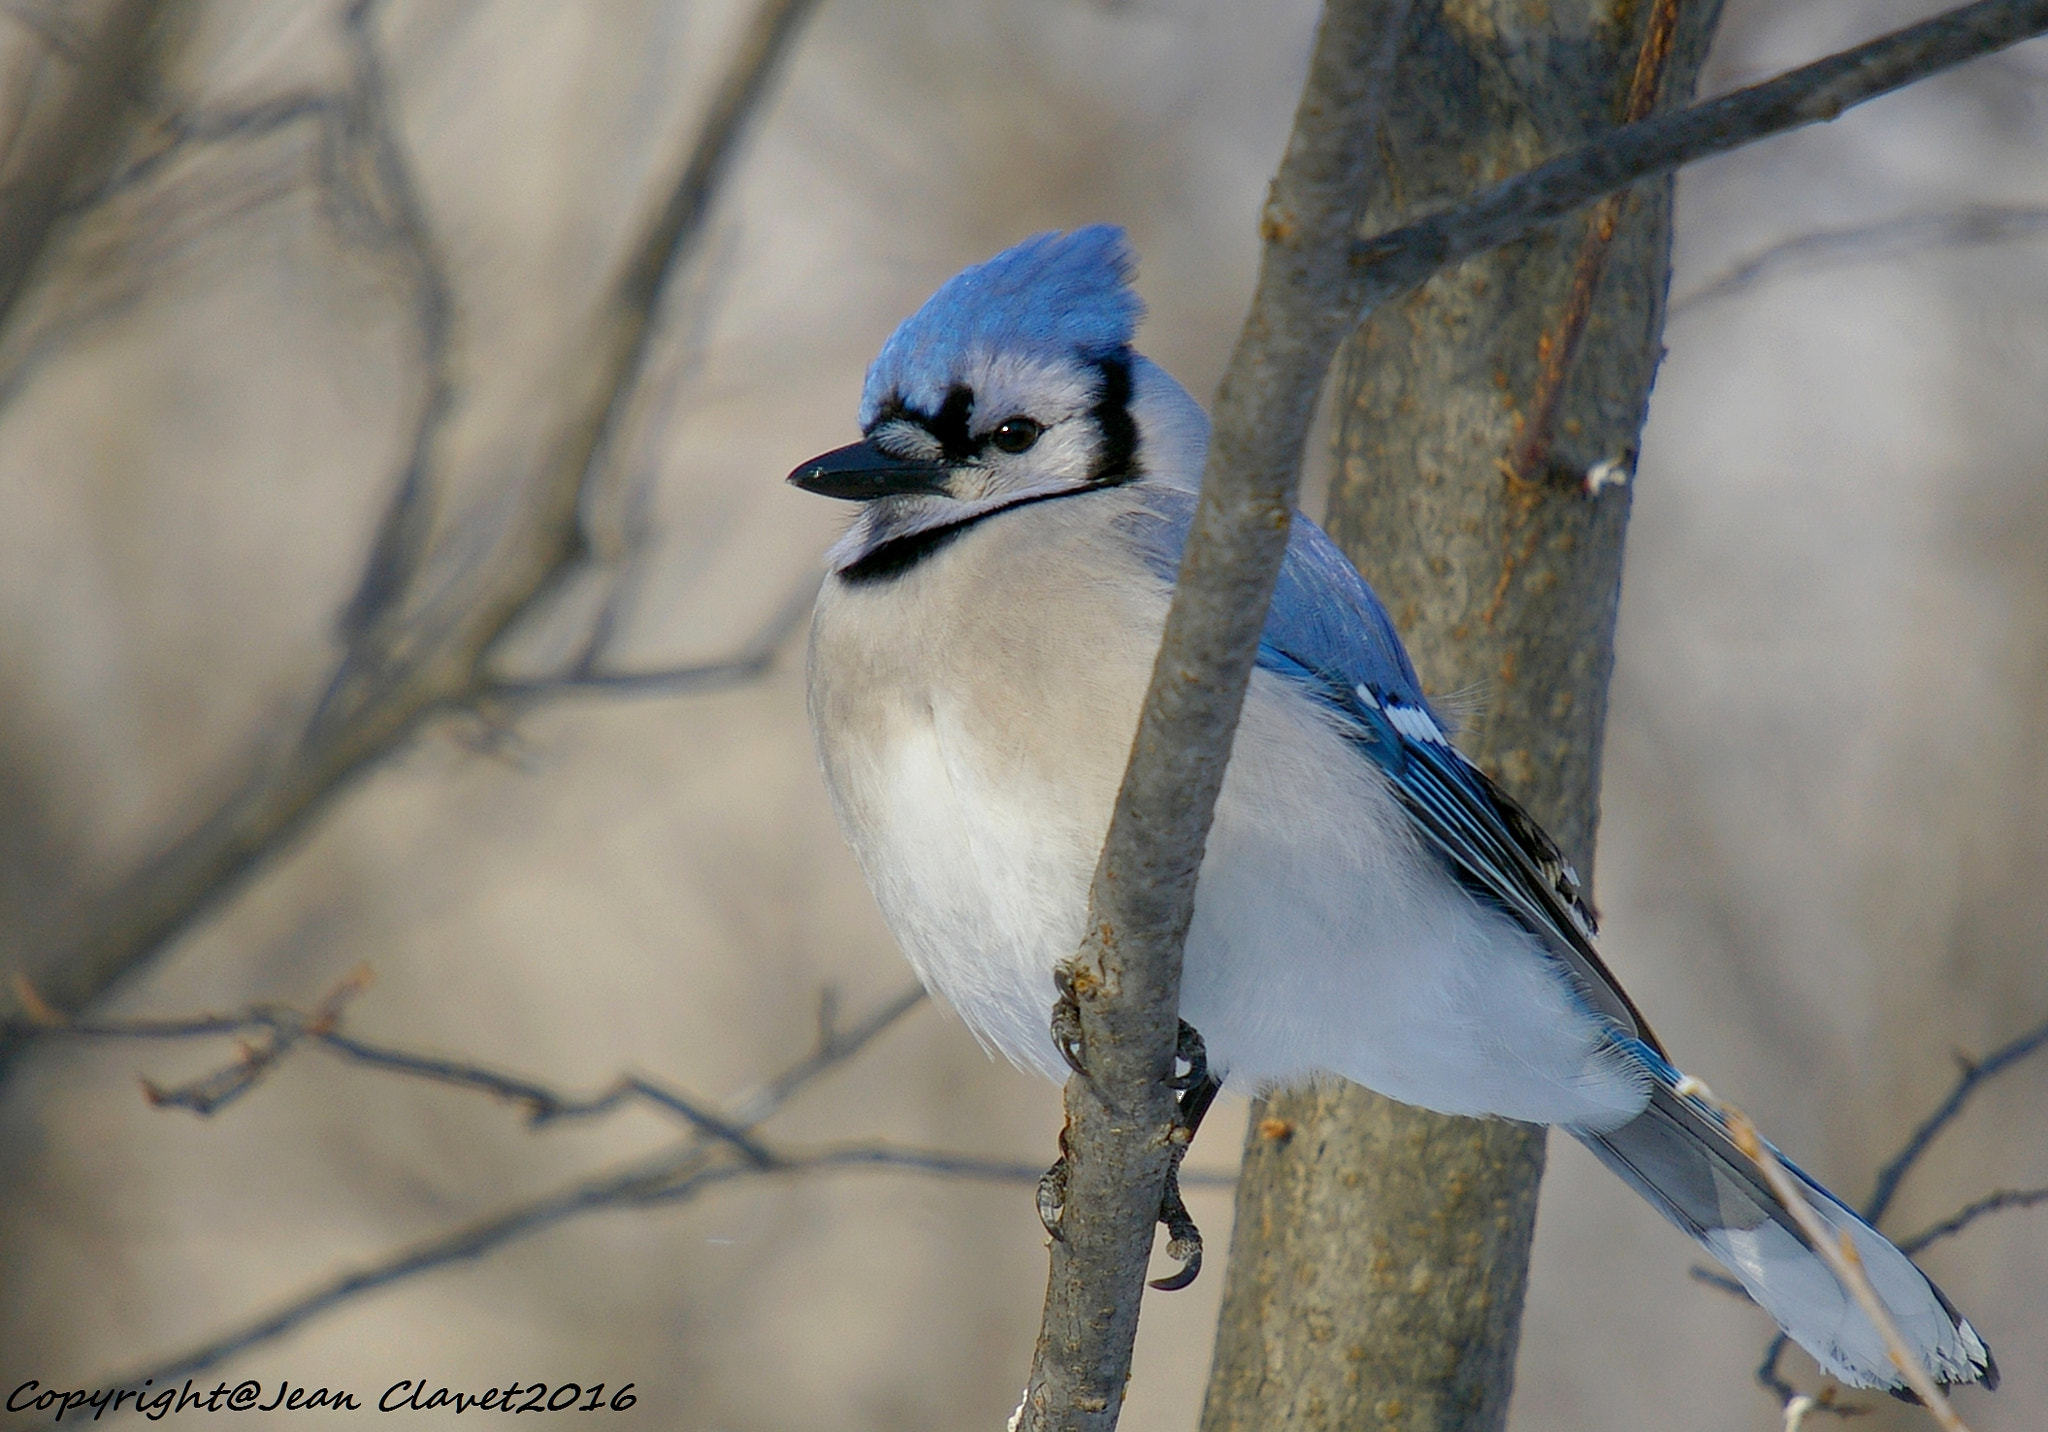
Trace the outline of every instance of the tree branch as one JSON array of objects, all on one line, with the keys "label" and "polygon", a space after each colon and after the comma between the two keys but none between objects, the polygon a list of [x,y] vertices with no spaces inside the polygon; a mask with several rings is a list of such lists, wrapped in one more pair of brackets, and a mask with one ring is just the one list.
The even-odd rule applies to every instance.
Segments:
[{"label": "tree branch", "polygon": [[[1877,1228],[1904,1180],[1934,1141],[1963,1111],[1968,1102],[1983,1085],[2048,1046],[2048,1022],[2010,1040],[1981,1061],[1957,1054],[1960,1073],[1947,1098],[1913,1131],[1897,1154],[1880,1169],[1872,1194],[1860,1211],[1865,1221]],[[1999,1190],[1971,1202],[1952,1215],[1910,1237],[1894,1240],[1901,1251],[1911,1256],[1934,1243],[1960,1233],[1985,1216],[2010,1208],[2029,1208],[2048,1202],[2048,1189]],[[1781,1374],[1779,1364],[1790,1340],[1781,1332],[1771,1339],[1756,1372],[1757,1381],[1776,1396],[1782,1408],[1789,1408],[1800,1394]],[[1740,1283],[1704,1266],[1695,1266],[1688,1271],[1695,1280],[1746,1301],[1752,1301]],[[1842,1411],[1825,1399],[1812,1410]]]},{"label": "tree branch", "polygon": [[39,37],[58,51],[56,62],[66,67],[53,112],[40,122],[23,112],[24,123],[0,159],[7,173],[0,185],[0,325],[10,316],[46,246],[66,197],[83,164],[106,142],[126,113],[125,101],[146,63],[148,35],[163,0],[113,0],[102,12],[96,32],[88,36],[69,30],[70,44],[54,31],[43,29]]},{"label": "tree branch", "polygon": [[[58,1009],[76,1011],[162,948],[304,829],[347,783],[409,739],[430,715],[492,694],[491,659],[506,632],[551,593],[584,551],[579,512],[605,449],[634,399],[663,297],[688,254],[772,77],[816,0],[765,0],[739,45],[700,130],[655,212],[643,223],[579,349],[563,367],[571,389],[543,462],[509,514],[485,514],[462,539],[485,549],[459,580],[420,590],[427,501],[444,458],[437,443],[447,393],[431,377],[412,451],[344,625],[348,649],[294,749],[263,767],[154,860],[93,904],[87,927],[66,941],[37,977],[45,997]],[[432,249],[395,142],[374,147],[376,219],[411,235],[423,253]],[[361,0],[348,12],[359,79],[377,77],[367,29],[368,4]],[[446,294],[427,282],[422,302],[430,351],[449,320]],[[360,123],[389,127],[379,88],[363,85]]]},{"label": "tree branch", "polygon": [[1072,965],[1088,1072],[1066,1086],[1068,1190],[1060,1238],[1053,1242],[1044,1318],[1020,1419],[1025,1430],[1114,1428],[1127,1380],[1146,1263],[1169,1161],[1175,1106],[1168,1086],[1176,1040],[1181,945],[1192,915],[1195,881],[1255,651],[1287,539],[1301,452],[1319,382],[1356,309],[1347,250],[1369,186],[1373,140],[1408,0],[1335,0],[1327,6],[1292,133],[1261,222],[1265,245],[1257,293],[1217,399],[1215,428],[1199,504],[1126,772],[1090,894],[1087,936]]},{"label": "tree branch", "polygon": [[1877,1293],[1864,1270],[1862,1259],[1846,1230],[1836,1233],[1813,1209],[1804,1192],[1742,1110],[1717,1100],[1695,1081],[1693,1092],[1720,1113],[1736,1146],[1758,1169],[1782,1205],[1790,1212],[1808,1242],[1866,1314],[1885,1342],[1892,1363],[1933,1417],[1948,1432],[1969,1432],[1913,1348],[1905,1341],[1882,1296]]},{"label": "tree branch", "polygon": [[1610,192],[1783,132],[1835,118],[1847,109],[2048,31],[2048,0],[1980,0],[1742,90],[1615,130],[1606,137],[1478,193],[1473,199],[1379,236],[1359,241],[1354,257],[1367,273],[1361,318],[1387,299],[1466,257],[1514,241]]},{"label": "tree branch", "polygon": [[1887,1212],[1901,1184],[1938,1135],[1957,1118],[1980,1087],[2048,1046],[2048,1021],[2008,1042],[1978,1062],[1958,1054],[1959,1075],[1947,1098],[1915,1129],[1899,1152],[1879,1170],[1871,1195],[1860,1213],[1875,1227]]},{"label": "tree branch", "polygon": [[[852,1058],[924,1001],[924,991],[914,986],[887,1001],[848,1030],[824,1020],[813,1049],[722,1114],[708,1115],[697,1102],[664,1093],[653,1101],[669,1112],[683,1112],[693,1131],[678,1145],[600,1172],[324,1280],[264,1314],[150,1368],[118,1380],[118,1385],[139,1386],[146,1377],[161,1383],[200,1372],[296,1328],[346,1302],[434,1268],[478,1256],[568,1219],[602,1210],[688,1200],[708,1187],[751,1175],[806,1172],[841,1167],[897,1167],[961,1177],[996,1178],[1037,1177],[1011,1164],[871,1145],[800,1154],[770,1149],[752,1131],[820,1077]],[[239,1014],[178,1020],[100,1021],[33,1026],[37,1037],[177,1039],[248,1029],[290,1029],[355,1062],[475,1089],[526,1104],[540,1122],[540,1111],[616,1109],[620,1100],[578,1100],[517,1076],[356,1043],[320,1026],[322,1011],[338,1019],[339,1001],[332,995],[312,1017],[280,1006],[258,1006]],[[335,992],[344,1000],[360,982]]]},{"label": "tree branch", "polygon": [[816,597],[820,579],[813,573],[792,587],[789,595],[752,638],[735,655],[712,662],[655,669],[622,671],[605,668],[601,642],[562,674],[529,678],[497,678],[487,681],[479,695],[488,698],[525,701],[577,694],[621,696],[694,694],[727,688],[765,675],[785,643],[802,628]]},{"label": "tree branch", "polygon": [[1750,291],[1788,268],[1824,269],[1846,264],[1878,261],[1914,252],[2016,242],[2048,236],[2048,206],[1970,205],[1952,211],[1912,215],[1798,235],[1771,245],[1739,261],[1689,293],[1673,301],[1670,312],[1673,317]]},{"label": "tree branch", "polygon": [[[143,1084],[152,1103],[210,1116],[263,1080],[294,1048],[309,1043],[353,1064],[472,1091],[523,1106],[531,1126],[606,1116],[636,1101],[678,1118],[688,1131],[682,1142],[606,1169],[321,1280],[261,1315],[112,1385],[133,1386],[193,1375],[297,1329],[346,1303],[439,1267],[483,1256],[510,1242],[591,1213],[680,1203],[737,1179],[870,1169],[990,1182],[1035,1184],[1040,1170],[1026,1163],[868,1141],[803,1151],[768,1142],[755,1131],[801,1091],[858,1054],[927,999],[918,985],[901,991],[850,1027],[840,1027],[830,990],[821,1000],[819,1027],[811,1050],[722,1111],[644,1075],[625,1074],[597,1094],[581,1095],[462,1059],[425,1055],[353,1038],[338,1027],[345,1006],[368,985],[367,971],[358,971],[310,1010],[266,1002],[233,1013],[171,1018],[70,1020],[43,1004],[31,989],[19,992],[36,1017],[6,1026],[17,1037],[172,1041],[254,1034],[267,1040],[219,1070],[171,1090]],[[1228,1187],[1235,1177],[1226,1173],[1186,1174],[1188,1186]]]},{"label": "tree branch", "polygon": [[1087,934],[1072,967],[1089,1074],[1068,1080],[1066,1221],[1053,1245],[1044,1321],[1018,1426],[1110,1429],[1119,1415],[1173,1113],[1169,1090],[1182,944],[1192,913],[1194,886],[1251,666],[1285,546],[1309,415],[1331,356],[1345,335],[1383,302],[1460,259],[1511,242],[1607,193],[1774,133],[1833,117],[1849,106],[2048,30],[2048,0],[1985,0],[1720,99],[1635,124],[1426,219],[1360,242],[1347,234],[1363,204],[1371,139],[1406,5],[1332,2],[1327,8],[1294,131],[1260,223],[1266,245],[1254,304],[1217,399],[1210,456],[1166,629],[1091,894]]},{"label": "tree branch", "polygon": [[1899,1248],[1910,1256],[1941,1240],[1959,1233],[1983,1217],[2006,1209],[2034,1207],[2048,1202],[2048,1187],[2020,1190],[1998,1190],[1967,1205],[1956,1213],[1913,1236],[1899,1241]]}]

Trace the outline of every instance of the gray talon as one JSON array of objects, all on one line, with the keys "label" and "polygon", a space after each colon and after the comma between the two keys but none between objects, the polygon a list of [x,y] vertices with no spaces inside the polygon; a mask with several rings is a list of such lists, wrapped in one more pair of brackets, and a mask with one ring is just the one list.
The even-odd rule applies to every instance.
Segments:
[{"label": "gray talon", "polygon": [[1063,965],[1055,968],[1054,978],[1058,996],[1052,1011],[1050,1023],[1051,1038],[1062,1058],[1074,1072],[1086,1076],[1087,1072],[1084,1062],[1084,1042],[1079,1009],[1070,971]]},{"label": "gray talon", "polygon": [[1067,1187],[1068,1166],[1064,1153],[1042,1176],[1037,1187],[1036,1201],[1038,1214],[1046,1231],[1053,1239],[1063,1241],[1062,1224]]},{"label": "gray talon", "polygon": [[1202,1269],[1202,1236],[1184,1204],[1178,1180],[1179,1169],[1194,1136],[1222,1086],[1209,1068],[1201,1035],[1185,1021],[1180,1022],[1176,1054],[1177,1061],[1188,1065],[1187,1073],[1168,1079],[1169,1086],[1179,1090],[1176,1122],[1172,1134],[1174,1144],[1158,1217],[1170,1236],[1166,1253],[1183,1266],[1174,1273],[1151,1282],[1149,1286],[1161,1291],[1178,1291],[1192,1284]]},{"label": "gray talon", "polygon": [[1167,1255],[1183,1265],[1173,1274],[1151,1281],[1149,1286],[1158,1291],[1179,1291],[1191,1285],[1199,1274],[1202,1263],[1202,1237],[1183,1202],[1178,1183],[1178,1166],[1187,1145],[1177,1145],[1162,1197],[1158,1221],[1166,1226],[1169,1236]]}]

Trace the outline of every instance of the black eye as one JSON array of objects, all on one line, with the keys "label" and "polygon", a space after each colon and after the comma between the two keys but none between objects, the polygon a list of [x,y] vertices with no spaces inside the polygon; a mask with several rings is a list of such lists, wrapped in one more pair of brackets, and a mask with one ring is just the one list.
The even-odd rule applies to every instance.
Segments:
[{"label": "black eye", "polygon": [[990,434],[989,441],[1000,450],[1012,454],[1022,453],[1032,447],[1044,430],[1041,425],[1029,417],[1018,415],[1007,419]]}]

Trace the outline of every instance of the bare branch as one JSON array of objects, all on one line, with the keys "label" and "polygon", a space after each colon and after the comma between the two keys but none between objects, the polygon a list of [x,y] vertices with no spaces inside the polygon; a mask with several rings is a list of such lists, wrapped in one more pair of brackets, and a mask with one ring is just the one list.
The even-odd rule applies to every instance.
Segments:
[{"label": "bare branch", "polygon": [[[1860,1213],[1874,1227],[1878,1227],[1903,1181],[1942,1130],[1961,1114],[1969,1100],[1982,1085],[2048,1046],[2048,1022],[2005,1043],[1980,1062],[1958,1055],[1960,1070],[1956,1083],[1941,1104],[1913,1132],[1899,1152],[1880,1169],[1874,1189]],[[1936,1242],[1959,1233],[1985,1216],[2009,1208],[2025,1208],[2048,1202],[2048,1189],[2000,1190],[1979,1199],[1913,1237],[1897,1240],[1897,1247],[1910,1256]],[[1790,1341],[1781,1331],[1768,1343],[1755,1377],[1787,1409],[1799,1394],[1778,1368]],[[1697,1265],[1689,1270],[1693,1279],[1749,1301],[1748,1293],[1740,1284],[1712,1270]],[[1815,1410],[1842,1411],[1824,1397]]]},{"label": "bare branch", "polygon": [[[1807,1240],[1877,1328],[1886,1345],[1892,1363],[1936,1421],[1949,1432],[1969,1432],[1914,1349],[1902,1336],[1885,1302],[1869,1281],[1857,1248],[1846,1230],[1835,1231],[1819,1217],[1799,1185],[1740,1109],[1716,1099],[1694,1080],[1691,1092],[1717,1109],[1738,1149],[1758,1168],[1778,1200],[1791,1214]],[[1787,1403],[1789,1420],[1791,1407],[1799,1401],[1796,1397]]]},{"label": "bare branch", "polygon": [[[604,449],[633,401],[663,296],[698,235],[721,180],[814,0],[765,0],[734,55],[706,120],[627,254],[578,351],[564,364],[572,389],[539,471],[512,513],[468,534],[484,554],[462,581],[419,592],[419,531],[440,454],[434,442],[446,394],[430,380],[412,452],[348,617],[348,652],[295,749],[263,766],[155,859],[93,905],[86,924],[38,975],[46,998],[57,1008],[76,1011],[155,953],[301,831],[348,782],[410,738],[430,715],[489,694],[489,660],[503,635],[550,593],[583,551],[579,511]],[[432,250],[394,141],[371,144],[372,210],[426,253]],[[366,26],[367,4],[350,10],[361,124],[389,126],[373,103],[382,95]],[[448,320],[445,288],[436,296],[428,264],[422,309],[430,350]]]},{"label": "bare branch", "polygon": [[[237,1013],[174,1019],[130,1019],[21,1024],[14,1031],[41,1037],[172,1040],[255,1032],[313,1044],[364,1066],[481,1092],[526,1106],[533,1125],[606,1114],[637,1098],[682,1118],[691,1130],[682,1142],[640,1159],[627,1161],[322,1280],[270,1310],[150,1368],[114,1380],[114,1385],[133,1386],[193,1375],[294,1330],[349,1302],[450,1263],[477,1258],[519,1239],[587,1214],[676,1204],[738,1179],[868,1169],[989,1182],[1035,1184],[1040,1170],[1023,1162],[867,1142],[804,1151],[779,1147],[760,1138],[754,1131],[808,1085],[858,1054],[926,999],[922,989],[913,985],[844,1030],[831,1015],[836,1002],[827,994],[816,1042],[810,1051],[722,1113],[643,1076],[626,1076],[595,1097],[565,1094],[535,1080],[464,1061],[426,1056],[357,1041],[322,1023],[338,1019],[341,1004],[367,982],[358,974],[311,1012],[262,1004]],[[1229,1187],[1232,1173],[1189,1173],[1187,1186]],[[154,1101],[213,1112],[192,1100],[163,1095]]]},{"label": "bare branch", "polygon": [[409,158],[399,138],[380,55],[372,33],[374,0],[354,0],[343,16],[351,79],[337,114],[339,122],[327,125],[324,164],[329,189],[344,213],[373,235],[382,249],[401,256],[414,292],[414,317],[426,379],[405,464],[374,538],[355,592],[340,617],[340,629],[349,649],[308,729],[316,730],[376,631],[402,603],[419,575],[433,518],[435,445],[457,395],[451,350],[455,297],[445,261],[430,229]]},{"label": "bare branch", "polygon": [[1870,1197],[1861,1211],[1865,1219],[1876,1227],[1889,1208],[1903,1180],[1939,1134],[1960,1115],[1968,1101],[1982,1085],[2048,1046],[2048,1021],[2010,1041],[1979,1062],[1958,1055],[1959,1075],[1947,1098],[1915,1130],[1897,1155],[1879,1171]]},{"label": "bare branch", "polygon": [[621,696],[696,694],[744,683],[765,674],[786,642],[801,628],[816,597],[820,579],[813,573],[798,583],[758,632],[734,655],[714,662],[642,671],[613,671],[600,667],[606,642],[594,641],[574,665],[560,675],[492,679],[479,691],[480,698],[523,701],[578,694]]},{"label": "bare branch", "polygon": [[[752,1137],[752,1130],[810,1084],[853,1057],[923,1001],[924,991],[914,987],[889,1000],[848,1031],[824,1027],[814,1048],[724,1114],[698,1118],[701,1108],[689,1105],[693,1133],[679,1145],[582,1179],[556,1192],[526,1201],[323,1281],[255,1319],[119,1383],[138,1387],[145,1377],[164,1382],[213,1367],[231,1356],[281,1336],[349,1300],[436,1267],[480,1256],[506,1243],[588,1212],[687,1200],[706,1188],[744,1176],[844,1167],[896,1167],[951,1176],[1005,1179],[1038,1175],[1013,1164],[873,1145],[807,1154],[775,1152]],[[564,1109],[578,1102],[530,1081],[470,1066],[379,1050],[362,1063],[478,1089],[529,1104]],[[128,1038],[175,1038],[232,1033],[255,1023],[268,1028],[271,1005],[237,1015],[178,1020],[97,1021],[34,1027],[35,1034]],[[315,1029],[302,1034],[336,1047]],[[665,1098],[655,1102],[677,1111]]]},{"label": "bare branch", "polygon": [[1915,1254],[1931,1244],[1959,1233],[1984,1216],[2009,1208],[2029,1208],[2048,1202],[2048,1187],[2022,1190],[1998,1190],[1967,1205],[1956,1213],[1916,1235],[1900,1241],[1899,1248],[1909,1255]]},{"label": "bare branch", "polygon": [[1981,0],[1722,97],[1617,129],[1600,140],[1483,191],[1470,201],[1357,244],[1356,260],[1365,270],[1363,313],[1462,258],[1514,241],[1608,193],[1776,134],[1835,118],[1846,109],[2048,31],[2048,0]]},{"label": "bare branch", "polygon": [[[102,15],[97,33],[85,37],[67,24],[59,28],[38,27],[39,33],[59,47],[60,61],[69,69],[52,113],[38,123],[31,117],[3,157],[7,176],[0,184],[0,324],[11,314],[45,248],[68,191],[91,154],[105,144],[126,113],[124,101],[145,64],[148,35],[161,7],[161,0],[114,0]],[[16,16],[29,23],[26,12]]]},{"label": "bare branch", "polygon": [[1746,293],[1788,269],[1820,270],[1846,264],[1882,261],[1915,252],[2009,243],[2048,236],[2048,208],[2030,206],[1972,205],[1946,212],[1913,215],[1799,235],[1774,244],[1738,262],[1671,305],[1672,317]]},{"label": "bare branch", "polygon": [[284,1335],[355,1299],[448,1264],[478,1258],[507,1244],[573,1218],[606,1211],[680,1204],[709,1190],[744,1178],[872,1169],[987,1182],[1035,1183],[1041,1171],[1031,1165],[880,1145],[856,1146],[803,1154],[778,1154],[772,1163],[759,1166],[723,1158],[701,1145],[689,1144],[611,1170],[417,1244],[309,1288],[274,1309],[154,1367],[104,1381],[98,1385],[138,1386],[150,1378],[160,1385],[213,1368],[228,1359]]},{"label": "bare branch", "polygon": [[925,997],[920,986],[904,991],[847,1034],[823,1025],[812,1053],[779,1078],[767,1102],[749,1098],[738,1121],[713,1112],[706,1104],[645,1075],[624,1073],[596,1095],[569,1094],[529,1077],[489,1068],[472,1060],[428,1055],[362,1040],[341,1031],[341,1019],[347,1004],[372,981],[366,966],[345,979],[311,1011],[280,1003],[257,1003],[235,1013],[168,1019],[71,1020],[50,1009],[24,981],[16,995],[35,1015],[0,1025],[10,1037],[25,1039],[57,1037],[165,1041],[256,1035],[262,1043],[242,1042],[234,1062],[182,1085],[166,1088],[144,1080],[145,1096],[157,1107],[186,1109],[209,1118],[264,1080],[295,1048],[310,1044],[353,1064],[482,1093],[523,1107],[532,1126],[604,1117],[637,1100],[680,1118],[697,1136],[729,1146],[749,1163],[766,1169],[779,1159],[747,1132],[804,1084],[853,1055]]},{"label": "bare branch", "polygon": [[1836,116],[1847,107],[2048,29],[2048,0],[1986,0],[1714,101],[1632,125],[1438,214],[1362,242],[1348,234],[1363,204],[1372,133],[1406,8],[1398,0],[1350,5],[1331,0],[1289,146],[1261,220],[1266,245],[1254,305],[1215,403],[1215,434],[1166,629],[1092,890],[1085,943],[1071,965],[1090,1074],[1068,1080],[1066,1221],[1052,1251],[1046,1311],[1019,1427],[1113,1428],[1120,1409],[1157,1194],[1165,1176],[1180,949],[1192,912],[1194,886],[1244,691],[1285,545],[1311,407],[1338,342],[1384,301],[1459,259],[1513,241],[1607,193],[1774,133]]},{"label": "bare branch", "polygon": [[1199,504],[1125,776],[1090,892],[1086,939],[1071,965],[1088,1072],[1066,1083],[1067,1194],[1060,1236],[1052,1245],[1044,1318],[1019,1423],[1024,1429],[1113,1429],[1123,1400],[1144,1275],[1173,1145],[1173,1072],[1182,943],[1192,915],[1195,881],[1254,655],[1287,539],[1303,443],[1322,376],[1351,323],[1350,241],[1368,194],[1375,134],[1408,8],[1407,0],[1334,0],[1327,5],[1294,127],[1261,222],[1265,243],[1258,289],[1215,405],[1216,424]]}]

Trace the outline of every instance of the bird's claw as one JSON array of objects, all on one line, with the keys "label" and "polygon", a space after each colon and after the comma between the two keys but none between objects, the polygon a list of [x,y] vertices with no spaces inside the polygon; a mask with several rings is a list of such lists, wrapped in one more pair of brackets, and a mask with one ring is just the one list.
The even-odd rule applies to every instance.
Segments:
[{"label": "bird's claw", "polygon": [[1059,1138],[1060,1154],[1055,1162],[1040,1178],[1036,1193],[1036,1207],[1042,1224],[1049,1236],[1058,1241],[1064,1241],[1063,1218],[1068,1188],[1069,1170],[1067,1147],[1067,1130],[1062,1128]]},{"label": "bird's claw", "polygon": [[[1172,1274],[1152,1281],[1149,1286],[1160,1291],[1178,1291],[1194,1283],[1202,1266],[1203,1237],[1187,1209],[1179,1187],[1179,1169],[1194,1135],[1222,1085],[1209,1068],[1204,1041],[1194,1026],[1180,1020],[1174,1061],[1186,1071],[1170,1075],[1166,1084],[1177,1092],[1175,1122],[1168,1135],[1173,1146],[1157,1217],[1168,1233],[1167,1255],[1182,1266]],[[1058,998],[1051,1013],[1050,1034],[1062,1057],[1075,1072],[1086,1076],[1080,1014],[1071,972],[1059,966],[1054,975]],[[1065,1130],[1061,1131],[1061,1157],[1041,1176],[1036,1193],[1036,1208],[1042,1225],[1051,1238],[1064,1242],[1063,1223],[1069,1177]]]},{"label": "bird's claw", "polygon": [[1209,1080],[1209,1070],[1205,1043],[1199,1032],[1185,1020],[1179,1020],[1175,1058],[1177,1064],[1186,1064],[1186,1072],[1173,1075],[1166,1081],[1169,1087],[1184,1093]]},{"label": "bird's claw", "polygon": [[1187,1210],[1178,1185],[1178,1169],[1186,1144],[1177,1144],[1162,1196],[1158,1218],[1168,1231],[1167,1255],[1182,1266],[1173,1274],[1151,1281],[1148,1286],[1159,1291],[1179,1291],[1191,1285],[1199,1274],[1202,1264],[1202,1236]]},{"label": "bird's claw", "polygon": [[1202,1266],[1202,1237],[1185,1204],[1179,1185],[1179,1170],[1197,1130],[1222,1086],[1209,1067],[1203,1040],[1194,1027],[1181,1020],[1175,1058],[1188,1066],[1187,1073],[1169,1078],[1168,1085],[1180,1091],[1176,1103],[1176,1121],[1168,1134],[1173,1146],[1158,1215],[1168,1234],[1167,1255],[1182,1265],[1175,1273],[1151,1282],[1150,1286],[1160,1291],[1178,1291],[1194,1283]]},{"label": "bird's claw", "polygon": [[1050,1022],[1050,1034],[1055,1047],[1072,1071],[1085,1077],[1087,1073],[1084,1061],[1084,1041],[1079,1007],[1071,972],[1065,965],[1055,967],[1054,978],[1058,997],[1053,1007]]}]

